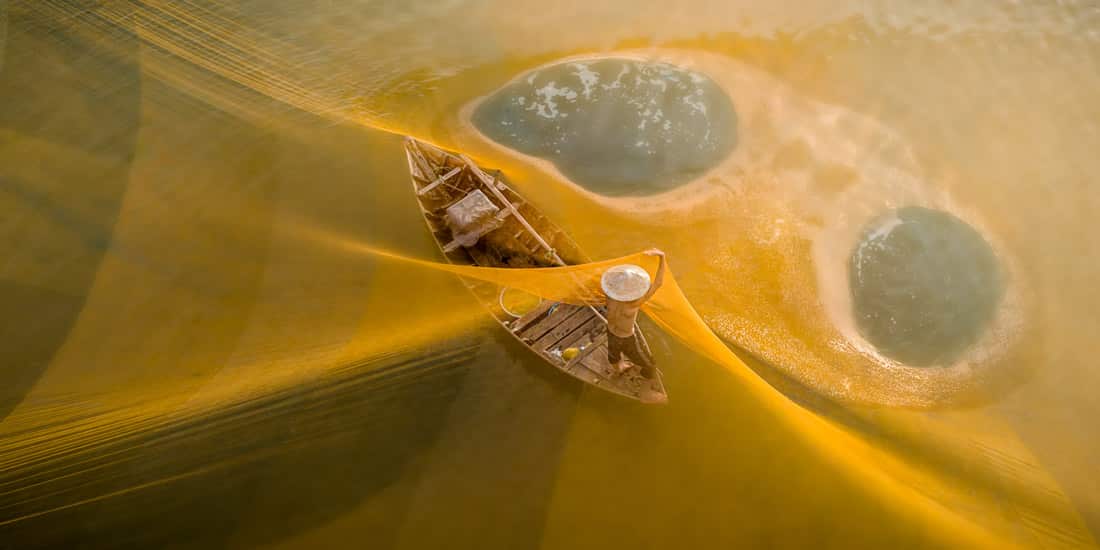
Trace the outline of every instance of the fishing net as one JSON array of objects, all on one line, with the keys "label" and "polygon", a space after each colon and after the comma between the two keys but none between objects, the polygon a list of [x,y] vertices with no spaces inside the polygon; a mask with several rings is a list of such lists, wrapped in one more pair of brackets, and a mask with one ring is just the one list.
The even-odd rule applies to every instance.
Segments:
[{"label": "fishing net", "polygon": [[[999,513],[987,508],[984,499],[935,474],[923,460],[874,446],[864,435],[816,415],[790,400],[758,376],[704,323],[680,288],[673,273],[667,272],[662,286],[641,308],[662,330],[680,340],[686,348],[714,363],[743,384],[746,397],[767,408],[773,421],[784,424],[791,435],[800,439],[815,459],[842,466],[837,474],[872,494],[898,513],[906,513],[930,528],[950,530],[955,542],[979,546],[998,546],[1018,536],[1015,527],[996,518]],[[602,274],[611,267],[628,264],[642,267],[655,279],[659,257],[643,252],[614,259],[573,266],[537,269],[486,268],[430,262],[406,257],[367,246],[343,243],[345,247],[365,253],[522,291],[547,299],[580,305],[602,306],[607,302],[599,284]],[[1072,532],[1078,520],[1066,501],[1040,497],[1032,491],[1039,486],[1051,487],[1051,480],[1037,471],[1018,470],[998,481],[1028,495],[1025,500],[1061,516],[1062,527]],[[976,432],[960,439],[960,433],[941,433],[936,426],[921,425],[919,437],[934,440],[940,447],[937,451],[958,460],[974,450]],[[917,436],[904,419],[890,419],[884,426],[900,420],[893,428]]]},{"label": "fishing net", "polygon": [[[833,15],[835,5],[779,17],[773,8],[699,2],[678,11],[593,4],[338,2],[101,1],[0,3],[0,304],[4,388],[0,395],[0,532],[21,545],[75,546],[85,538],[156,547],[188,535],[216,545],[331,546],[376,535],[397,547],[706,547],[771,543],[784,546],[1090,546],[1096,519],[1095,444],[1089,436],[1092,327],[1075,308],[1094,303],[1090,279],[1035,278],[1019,265],[1079,270],[1048,255],[1058,220],[1042,219],[1024,184],[967,210],[920,178],[915,156],[898,135],[868,117],[817,100],[865,74],[830,63],[838,35],[892,43],[871,26],[843,21],[819,36],[776,32]],[[607,200],[577,186],[544,162],[501,149],[470,128],[463,110],[480,96],[545,63],[604,50],[693,68],[729,90],[744,139],[707,184],[671,198]],[[885,361],[843,325],[843,264],[851,240],[882,207],[901,203],[948,208],[987,234],[1005,260],[1012,309],[995,341],[954,368],[922,369]],[[672,402],[650,410],[565,380],[506,337],[458,280],[462,277],[570,303],[602,303],[598,280],[606,267],[631,262],[653,273],[656,258],[627,251],[665,249],[674,272],[643,310]],[[493,270],[441,264],[414,200],[399,136],[406,134],[467,153],[486,168],[499,168],[519,192],[574,237],[595,263],[538,270]],[[714,10],[743,10],[752,36],[717,34],[729,25]],[[1068,66],[1066,90],[1095,90],[1081,81],[1095,71]],[[825,66],[840,72],[831,83],[815,81]],[[1015,367],[1037,377],[1021,385]],[[781,84],[760,65],[800,86]]]}]

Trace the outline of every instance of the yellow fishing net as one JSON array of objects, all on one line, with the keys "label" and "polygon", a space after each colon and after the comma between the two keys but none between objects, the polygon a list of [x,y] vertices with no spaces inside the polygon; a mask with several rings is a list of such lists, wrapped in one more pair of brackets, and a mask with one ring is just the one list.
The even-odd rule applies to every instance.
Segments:
[{"label": "yellow fishing net", "polygon": [[[922,462],[874,445],[866,437],[820,417],[796,404],[763,381],[726,344],[721,341],[698,315],[678,285],[675,276],[668,272],[664,283],[642,308],[659,327],[682,342],[688,349],[721,367],[741,384],[745,396],[768,410],[778,432],[798,438],[797,444],[805,446],[806,460],[823,461],[837,468],[835,473],[880,501],[889,509],[929,528],[950,532],[953,544],[987,547],[1012,545],[1019,534],[1011,518],[998,518],[1000,511],[987,507],[990,495],[982,496],[937,475]],[[603,306],[607,301],[600,288],[600,276],[610,267],[625,264],[641,265],[655,279],[659,258],[653,254],[641,253],[577,266],[537,269],[484,268],[431,262],[409,258],[364,246],[344,245],[362,252],[527,292],[551,300],[583,305]],[[1056,521],[1071,531],[1081,529],[1079,520],[1064,501],[1039,496],[1035,491],[1050,481],[1029,475],[1026,479],[1012,479],[1016,491],[1024,490],[1026,500],[1037,499],[1041,506],[1064,516]],[[935,439],[945,453],[966,453],[966,448],[951,448],[950,436],[933,431],[921,435]],[[662,365],[666,369],[677,369],[676,358],[672,358],[672,364]]]},{"label": "yellow fishing net", "polygon": [[[1056,216],[1046,189],[1026,179],[1035,174],[1080,175],[1025,163],[1044,142],[1061,144],[1049,157],[1092,163],[1088,139],[1076,154],[1046,117],[1012,119],[1029,138],[1005,141],[1002,121],[975,126],[974,144],[1000,143],[996,162],[978,163],[982,148],[945,140],[955,170],[923,175],[906,140],[874,119],[877,97],[860,85],[868,72],[896,65],[896,56],[870,68],[837,37],[862,36],[871,51],[905,41],[892,23],[868,24],[864,12],[827,3],[787,13],[762,3],[693,2],[678,8],[583,2],[306,3],[101,1],[0,3],[0,294],[4,387],[0,394],[0,538],[22,545],[78,546],[83,540],[154,547],[186,539],[213,546],[337,547],[368,540],[380,547],[563,548],[774,546],[881,547],[1090,547],[1100,508],[1094,429],[1094,280],[1072,237],[1089,233],[1090,212]],[[586,192],[543,163],[500,149],[472,131],[463,111],[473,101],[535,66],[587,52],[643,56],[707,72],[731,94],[744,146],[692,196],[665,203],[604,200]],[[918,369],[881,362],[844,327],[837,252],[877,207],[912,203],[947,207],[991,234],[1009,264],[1017,322],[991,353],[951,369]],[[457,280],[463,276],[557,300],[599,304],[598,279],[607,266],[629,261],[652,271],[656,259],[627,251],[665,249],[674,272],[644,309],[670,398],[668,406],[646,408],[570,382],[512,343]],[[466,152],[487,168],[500,168],[517,190],[575,238],[596,263],[542,270],[490,270],[441,264],[414,200],[400,143],[403,133]],[[1068,95],[1093,91],[1091,66],[1066,61],[1064,75],[1044,64],[1032,68]],[[936,156],[942,131],[915,131],[924,159]],[[944,37],[948,60],[975,43],[964,34]],[[918,128],[930,118],[907,102],[902,119]],[[843,104],[868,106],[869,116],[825,102],[847,89]],[[955,82],[975,72],[960,65],[939,80]],[[1043,88],[1006,110],[1026,113]],[[1025,55],[1009,33],[1003,55]],[[786,33],[809,24],[823,25],[821,34]],[[971,117],[975,109],[962,103],[951,122]],[[1065,201],[1088,205],[1070,190]]]}]

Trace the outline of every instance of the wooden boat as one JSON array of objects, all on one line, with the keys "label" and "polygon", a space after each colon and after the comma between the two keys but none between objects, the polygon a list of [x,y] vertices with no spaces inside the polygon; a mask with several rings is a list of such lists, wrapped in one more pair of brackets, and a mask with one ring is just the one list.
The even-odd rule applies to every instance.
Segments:
[{"label": "wooden boat", "polygon": [[[412,138],[406,138],[405,147],[415,194],[428,227],[447,260],[453,264],[521,269],[570,265],[589,262],[571,238],[507,185],[499,172],[488,174],[467,157]],[[651,378],[643,377],[641,366],[632,365],[621,373],[608,361],[607,324],[602,307],[580,306],[544,300],[528,312],[518,314],[509,310],[504,301],[506,289],[490,283],[463,278],[464,282],[503,327],[545,361],[565,373],[604,390],[646,403],[665,403],[667,396],[659,371]],[[642,347],[648,352],[648,345],[640,329],[635,326],[635,333]]]}]

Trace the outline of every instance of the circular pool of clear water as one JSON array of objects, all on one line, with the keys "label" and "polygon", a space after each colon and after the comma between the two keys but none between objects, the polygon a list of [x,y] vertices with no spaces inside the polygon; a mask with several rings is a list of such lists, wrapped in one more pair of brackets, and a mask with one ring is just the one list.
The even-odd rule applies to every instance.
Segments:
[{"label": "circular pool of clear water", "polygon": [[488,138],[511,149],[552,162],[562,174],[591,192],[610,197],[655,195],[683,185],[718,164],[734,149],[737,139],[737,119],[732,102],[719,85],[706,75],[665,63],[623,58],[603,58],[565,62],[540,68],[513,81],[482,101],[473,112],[472,122]]},{"label": "circular pool of clear water", "polygon": [[978,341],[993,319],[1004,291],[1001,271],[993,249],[976,229],[949,213],[921,207],[907,207],[892,211],[870,222],[849,257],[849,283],[854,317],[860,333],[885,356],[911,366],[945,365],[960,356]]}]

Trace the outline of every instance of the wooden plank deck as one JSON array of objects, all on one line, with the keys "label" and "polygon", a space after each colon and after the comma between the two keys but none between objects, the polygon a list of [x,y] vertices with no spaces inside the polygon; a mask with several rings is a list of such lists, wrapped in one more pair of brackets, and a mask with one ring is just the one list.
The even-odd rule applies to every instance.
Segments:
[{"label": "wooden plank deck", "polygon": [[605,342],[593,347],[591,352],[585,354],[584,358],[581,359],[580,365],[590,370],[602,378],[612,378],[618,374],[613,369],[608,362],[607,357],[608,349]]},{"label": "wooden plank deck", "polygon": [[554,345],[559,349],[565,349],[571,347],[580,347],[589,343],[601,333],[601,327],[605,331],[603,320],[593,313],[586,323]]},{"label": "wooden plank deck", "polygon": [[595,314],[590,308],[584,307],[564,321],[560,324],[554,327],[536,341],[532,343],[532,347],[537,351],[542,352],[551,349],[556,344],[569,336],[583,325],[587,324],[591,320],[595,318]]},{"label": "wooden plank deck", "polygon": [[556,308],[547,315],[541,320],[535,323],[524,331],[516,333],[524,342],[530,344],[536,341],[548,332],[557,327],[574,315],[586,308],[563,303],[559,303]]}]

